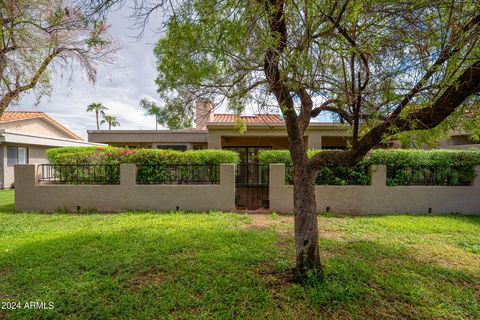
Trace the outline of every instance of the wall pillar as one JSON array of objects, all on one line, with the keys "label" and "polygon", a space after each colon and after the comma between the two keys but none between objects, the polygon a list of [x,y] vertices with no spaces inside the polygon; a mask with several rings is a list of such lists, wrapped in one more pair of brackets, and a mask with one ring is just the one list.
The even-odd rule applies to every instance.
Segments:
[{"label": "wall pillar", "polygon": [[386,187],[386,182],[387,174],[386,165],[372,165],[368,168],[371,174],[371,186],[378,187]]},{"label": "wall pillar", "polygon": [[269,177],[269,185],[272,186],[280,186],[285,185],[285,173],[286,171],[285,164],[270,164]]},{"label": "wall pillar", "polygon": [[474,169],[476,174],[476,175],[473,182],[473,186],[478,187],[476,188],[480,188],[480,167],[478,164],[477,167],[476,165]]},{"label": "wall pillar", "polygon": [[226,202],[222,205],[222,209],[227,210],[236,210],[235,197],[235,164],[220,164],[220,183],[221,189],[224,193],[220,195],[216,195],[219,197],[223,197],[222,201]]},{"label": "wall pillar", "polygon": [[120,164],[120,185],[131,186],[136,185],[136,164]]},{"label": "wall pillar", "polygon": [[14,204],[16,211],[21,211],[28,210],[31,203],[35,201],[35,187],[37,183],[36,170],[37,166],[33,164],[18,164],[14,166],[15,195],[15,202]]},{"label": "wall pillar", "polygon": [[18,164],[14,166],[14,173],[15,189],[21,190],[26,188],[27,189],[33,188],[37,184],[36,169],[37,165],[31,164]]},{"label": "wall pillar", "polygon": [[286,171],[285,164],[270,164],[269,177],[269,200],[270,210],[274,212],[289,213],[293,213],[293,186],[289,185],[285,185],[285,173]]}]

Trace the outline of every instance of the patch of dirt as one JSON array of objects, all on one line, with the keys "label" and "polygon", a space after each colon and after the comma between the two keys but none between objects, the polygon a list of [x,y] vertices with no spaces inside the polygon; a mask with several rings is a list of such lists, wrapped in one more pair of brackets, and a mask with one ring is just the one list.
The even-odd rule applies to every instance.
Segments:
[{"label": "patch of dirt", "polygon": [[249,214],[252,219],[251,223],[246,224],[245,223],[244,228],[257,228],[262,229],[267,228],[271,226],[276,225],[283,223],[288,220],[292,220],[292,224],[293,223],[293,219],[286,216],[275,216],[275,217],[270,214],[262,214],[256,213],[254,214]]},{"label": "patch of dirt", "polygon": [[167,279],[176,275],[172,272],[154,271],[150,272],[144,272],[129,281],[128,284],[129,289],[134,291],[138,291],[142,289],[146,286],[150,284],[159,284],[163,283]]},{"label": "patch of dirt", "polygon": [[333,223],[332,221],[322,220],[319,219],[319,237],[333,240],[342,241],[346,241],[347,239],[345,231],[346,232],[347,231],[345,226],[338,225],[338,223]]},{"label": "patch of dirt", "polygon": [[7,268],[5,269],[0,270],[0,276],[5,276],[11,273],[12,271],[11,269]]},{"label": "patch of dirt", "polygon": [[338,231],[326,230],[319,230],[319,237],[338,241],[345,241],[347,240],[343,233]]}]

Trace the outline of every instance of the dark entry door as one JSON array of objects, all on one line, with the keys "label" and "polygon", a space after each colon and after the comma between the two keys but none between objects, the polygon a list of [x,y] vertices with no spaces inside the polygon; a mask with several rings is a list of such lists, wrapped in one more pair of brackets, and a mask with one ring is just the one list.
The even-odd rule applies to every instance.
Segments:
[{"label": "dark entry door", "polygon": [[269,208],[268,197],[268,177],[269,175],[268,166],[264,166],[259,164],[249,164],[242,163],[237,166],[236,179],[236,204],[238,208],[252,209],[263,208]]},{"label": "dark entry door", "polygon": [[240,163],[236,168],[236,204],[239,209],[250,209],[267,208],[269,207],[268,198],[268,188],[269,170],[268,166],[261,165],[258,159],[258,151],[262,149],[271,149],[267,147],[233,147],[228,149],[233,150],[238,152],[240,156]]}]

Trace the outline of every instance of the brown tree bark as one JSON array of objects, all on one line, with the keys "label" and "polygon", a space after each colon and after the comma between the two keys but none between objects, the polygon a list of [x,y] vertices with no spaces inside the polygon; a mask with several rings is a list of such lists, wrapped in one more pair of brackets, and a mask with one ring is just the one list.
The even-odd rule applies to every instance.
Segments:
[{"label": "brown tree bark", "polygon": [[13,100],[17,98],[21,93],[31,89],[35,87],[40,79],[40,78],[47,68],[51,62],[57,55],[61,53],[62,49],[56,49],[45,58],[40,66],[28,83],[24,85],[18,85],[13,89],[6,93],[0,100],[0,117]]},{"label": "brown tree bark", "polygon": [[315,181],[316,172],[309,172],[305,163],[297,163],[294,167],[294,201],[295,223],[296,272],[297,279],[301,281],[305,280],[312,271],[316,275],[323,276],[323,268],[320,258],[318,238],[318,224],[316,212],[315,187],[314,181]]},{"label": "brown tree bark", "polygon": [[301,99],[302,109],[301,115],[297,116],[291,91],[281,74],[278,63],[280,53],[285,49],[287,41],[287,30],[283,14],[284,0],[271,0],[267,8],[270,18],[269,24],[272,34],[279,34],[280,38],[275,46],[266,51],[264,59],[264,72],[268,81],[270,89],[275,96],[279,106],[285,118],[289,142],[290,153],[294,164],[294,203],[295,225],[296,260],[295,276],[297,280],[304,281],[311,272],[323,275],[323,269],[320,258],[318,239],[318,229],[316,211],[315,189],[314,182],[317,170],[309,170],[307,153],[307,149],[303,135],[310,121],[312,108],[312,100],[306,91],[300,88],[297,92]]}]

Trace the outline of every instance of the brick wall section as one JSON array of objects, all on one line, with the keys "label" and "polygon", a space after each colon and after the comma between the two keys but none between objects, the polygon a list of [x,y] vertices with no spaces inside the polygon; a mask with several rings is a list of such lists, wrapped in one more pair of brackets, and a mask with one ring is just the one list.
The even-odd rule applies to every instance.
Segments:
[{"label": "brick wall section", "polygon": [[[50,185],[37,183],[35,165],[15,165],[15,179],[16,183],[15,204],[16,211],[44,211],[65,210],[73,212],[93,210],[101,212],[114,212],[130,210],[154,210],[161,211],[180,210],[196,211],[217,210],[229,211],[235,209],[235,168],[233,164],[221,165],[220,184],[216,185],[136,185],[136,166],[131,164],[121,164],[120,185]],[[316,186],[317,211],[322,212],[328,211],[340,214],[400,214],[404,213],[427,214],[430,209],[432,214],[445,214],[454,213],[480,215],[480,166],[476,167],[478,174],[472,186],[408,186],[386,187],[386,165],[371,166],[372,177],[370,186]],[[285,185],[285,165],[273,163],[270,167],[270,184],[269,189],[270,211],[282,213],[293,213],[293,186]]]},{"label": "brick wall section", "polygon": [[[386,187],[386,165],[371,166],[372,177],[370,186],[316,186],[315,194],[318,212],[326,212],[328,207],[330,212],[352,214],[400,214],[404,213],[421,214],[428,214],[430,209],[432,214],[444,214],[455,213],[475,215],[480,215],[480,166],[476,167],[477,175],[472,186],[460,186],[456,187],[446,186],[408,186]],[[281,164],[271,164],[270,169],[270,186],[269,191],[270,211],[282,213],[293,213],[293,186],[285,184],[285,166]]]},{"label": "brick wall section", "polygon": [[15,210],[20,211],[36,211],[47,212],[57,210],[64,210],[72,212],[94,210],[100,212],[115,212],[131,210],[151,210],[166,211],[177,210],[195,211],[218,210],[230,211],[235,209],[235,169],[233,164],[222,164],[220,170],[220,184],[216,185],[136,185],[136,166],[132,164],[121,164],[120,169],[120,185],[50,185],[37,183],[35,165],[15,165],[16,190],[15,195]]}]

